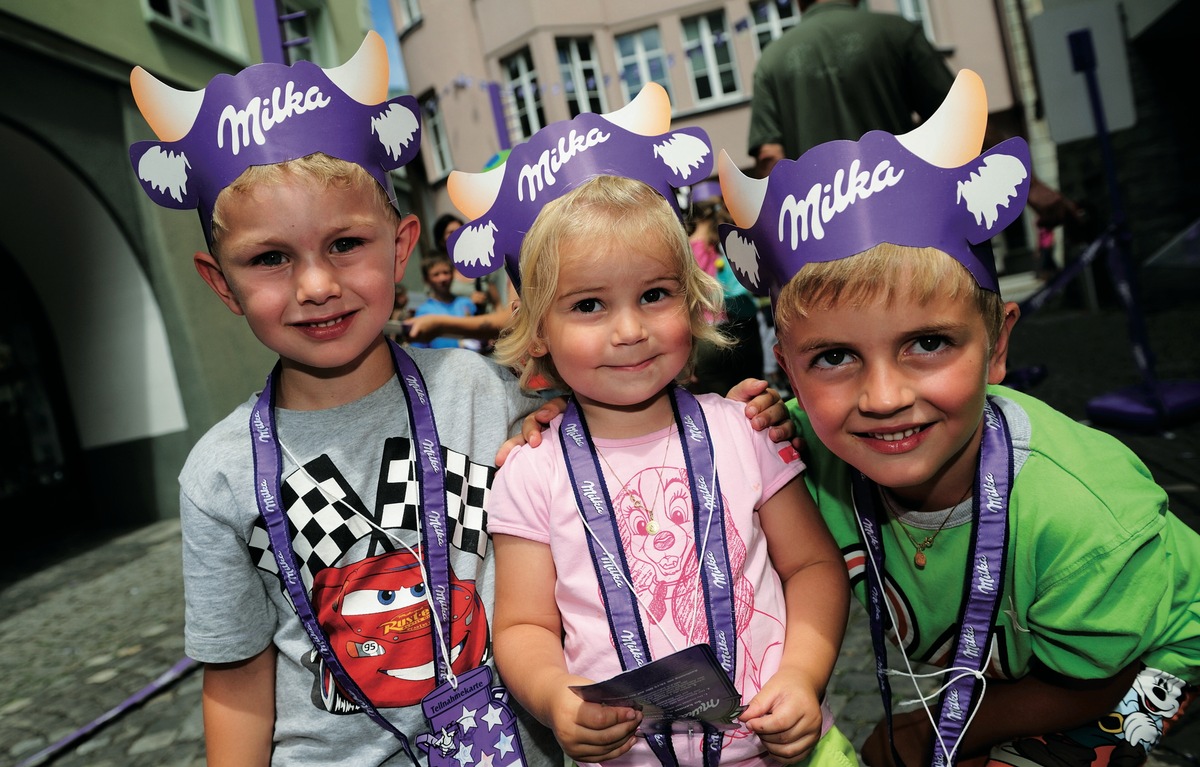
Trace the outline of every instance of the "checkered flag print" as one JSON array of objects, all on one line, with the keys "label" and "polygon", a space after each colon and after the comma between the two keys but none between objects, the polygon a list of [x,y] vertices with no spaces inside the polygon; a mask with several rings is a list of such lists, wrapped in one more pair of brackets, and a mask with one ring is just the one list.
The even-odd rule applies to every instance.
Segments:
[{"label": "checkered flag print", "polygon": [[[375,556],[400,547],[368,522],[368,518],[383,529],[417,532],[420,509],[420,475],[417,448],[412,439],[396,437],[385,441],[374,513],[370,512],[327,455],[319,456],[285,477],[281,492],[299,572],[306,589],[311,589],[314,575],[325,567],[346,564],[340,560],[349,549],[366,539],[368,545],[362,556]],[[496,468],[471,462],[467,456],[442,448],[442,460],[445,476],[448,524],[452,547],[484,557],[488,542],[486,530],[486,502]],[[258,568],[278,574],[278,568],[262,517],[256,521],[249,544],[250,555]]]}]

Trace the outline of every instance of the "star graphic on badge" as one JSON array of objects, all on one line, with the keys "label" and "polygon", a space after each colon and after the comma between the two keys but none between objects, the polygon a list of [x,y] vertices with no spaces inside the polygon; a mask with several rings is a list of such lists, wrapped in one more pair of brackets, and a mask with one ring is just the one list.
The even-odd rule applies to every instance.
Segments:
[{"label": "star graphic on badge", "polygon": [[484,752],[480,757],[477,763],[478,767],[493,767],[493,763],[495,755],[489,752]]},{"label": "star graphic on badge", "polygon": [[470,743],[461,743],[458,751],[453,758],[461,765],[466,765],[473,764],[475,760],[471,753],[472,747]]},{"label": "star graphic on badge", "polygon": [[464,705],[461,716],[457,719],[464,734],[477,727],[475,716],[478,709],[469,709]]},{"label": "star graphic on badge", "polygon": [[514,748],[512,746],[513,736],[510,734],[502,733],[499,738],[495,746],[498,755],[502,756],[514,752]]},{"label": "star graphic on badge", "polygon": [[497,706],[489,705],[488,709],[483,719],[488,725],[489,732],[496,727],[501,726],[503,710]]}]

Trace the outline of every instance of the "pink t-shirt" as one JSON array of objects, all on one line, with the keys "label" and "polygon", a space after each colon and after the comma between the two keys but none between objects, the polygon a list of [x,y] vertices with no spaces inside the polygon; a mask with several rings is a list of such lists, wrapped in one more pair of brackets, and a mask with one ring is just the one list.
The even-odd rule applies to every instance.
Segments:
[{"label": "pink t-shirt", "polygon": [[[692,505],[681,445],[674,426],[630,440],[593,440],[606,461],[600,461],[618,519],[627,562],[641,605],[641,617],[654,659],[708,639],[692,524]],[[778,668],[784,636],[785,603],[781,583],[768,557],[766,538],[760,529],[755,509],[803,470],[803,462],[790,446],[773,443],[764,434],[754,431],[744,413],[744,405],[712,394],[698,397],[708,422],[726,515],[729,558],[734,577],[738,643],[735,685],[747,703]],[[564,647],[567,668],[573,673],[599,682],[623,671],[613,643],[586,536],[563,457],[557,418],[543,434],[544,444],[537,448],[521,447],[513,451],[498,474],[489,499],[488,530],[549,544],[558,576],[555,593],[565,632]],[[758,738],[743,727],[726,735],[721,764],[769,763]],[[701,736],[677,736],[674,745],[681,764],[700,764]],[[641,739],[625,757],[607,764],[659,764]],[[645,529],[649,510],[659,526],[656,535]]]}]

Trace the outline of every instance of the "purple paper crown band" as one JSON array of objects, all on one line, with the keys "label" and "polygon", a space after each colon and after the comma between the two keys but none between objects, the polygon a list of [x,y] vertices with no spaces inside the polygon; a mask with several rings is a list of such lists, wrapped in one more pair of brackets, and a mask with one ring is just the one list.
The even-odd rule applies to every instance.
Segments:
[{"label": "purple paper crown band", "polygon": [[130,147],[131,162],[146,194],[161,206],[179,209],[198,208],[206,238],[211,246],[211,216],[217,195],[248,167],[278,163],[320,152],[362,166],[395,201],[388,173],[414,159],[420,145],[419,106],[411,95],[387,100],[387,62],[385,45],[377,33],[371,31],[355,56],[342,67],[327,70],[304,60],[289,66],[267,63],[251,66],[234,75],[217,74],[204,90],[191,93],[168,88],[138,66],[130,79],[141,112],[161,140],[137,142]]},{"label": "purple paper crown band", "polygon": [[520,287],[519,256],[523,240],[543,206],[599,175],[621,176],[645,182],[669,201],[675,200],[673,190],[707,178],[713,169],[713,155],[707,134],[700,128],[669,130],[671,104],[663,87],[651,82],[625,108],[609,114],[582,113],[573,119],[550,124],[513,149],[503,164],[482,174],[452,173],[448,185],[452,201],[470,221],[451,235],[448,244],[453,261],[464,276],[479,277],[506,266],[513,284]]},{"label": "purple paper crown band", "polygon": [[[780,289],[806,264],[847,258],[882,243],[937,248],[963,264],[982,288],[998,292],[999,284],[989,239],[1016,219],[1024,208],[1031,178],[1029,148],[1023,139],[1010,139],[978,156],[987,106],[977,74],[963,70],[939,112],[914,132],[900,137],[877,130],[856,141],[834,141],[814,147],[797,159],[777,162],[766,181],[746,179],[723,152],[718,165],[725,199],[736,223],[719,227],[727,258],[740,282],[756,295],[776,297]],[[966,134],[967,150],[950,133]],[[968,125],[962,119],[964,112],[973,118]]]}]

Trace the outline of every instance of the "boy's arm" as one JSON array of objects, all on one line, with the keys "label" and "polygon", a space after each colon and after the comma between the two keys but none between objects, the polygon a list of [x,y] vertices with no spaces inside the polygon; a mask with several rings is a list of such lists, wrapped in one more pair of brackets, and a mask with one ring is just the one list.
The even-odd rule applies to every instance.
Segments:
[{"label": "boy's arm", "polygon": [[[745,404],[745,414],[756,431],[767,429],[768,437],[775,442],[790,442],[799,450],[802,446],[795,427],[785,404],[777,391],[769,387],[769,383],[760,379],[748,378],[735,385],[725,397]],[[566,410],[566,400],[562,397],[555,397],[523,418],[520,434],[504,442],[496,455],[495,462],[497,466],[502,466],[513,447],[525,444],[536,447],[540,444],[542,432],[553,419]]]},{"label": "boy's arm", "polygon": [[[962,759],[986,755],[992,747],[1022,736],[1041,735],[1065,730],[1098,720],[1112,712],[1131,687],[1141,665],[1135,662],[1108,679],[1081,680],[1064,677],[1038,665],[1022,679],[1010,681],[989,680],[976,714],[965,734],[959,750]],[[897,715],[894,725],[896,748],[907,767],[918,767],[930,763],[934,739],[934,726],[923,709]],[[895,767],[887,741],[886,724],[881,721],[865,742],[862,751],[863,762],[872,767]]]},{"label": "boy's arm", "polygon": [[634,710],[585,702],[569,689],[569,685],[588,684],[591,680],[568,673],[563,652],[561,619],[554,596],[556,573],[549,545],[509,535],[494,534],[492,539],[496,563],[496,598],[493,623],[493,646],[497,665],[504,683],[519,702],[540,721],[550,728],[568,756],[577,761],[592,762],[613,759],[625,753],[635,744],[634,732],[640,718]]},{"label": "boy's arm", "polygon": [[794,478],[764,503],[758,510],[762,532],[766,537],[770,559],[782,582],[786,606],[785,642],[779,669],[751,700],[740,718],[758,735],[773,756],[787,765],[807,756],[821,735],[822,716],[819,706],[838,655],[847,620],[849,604],[849,586],[846,568],[838,547],[823,522],[801,476]]},{"label": "boy's arm", "polygon": [[207,762],[210,767],[226,765],[269,765],[272,748],[275,706],[275,670],[276,648],[271,645],[259,654],[245,661],[225,664],[207,664],[204,669],[202,692],[202,704]]}]

